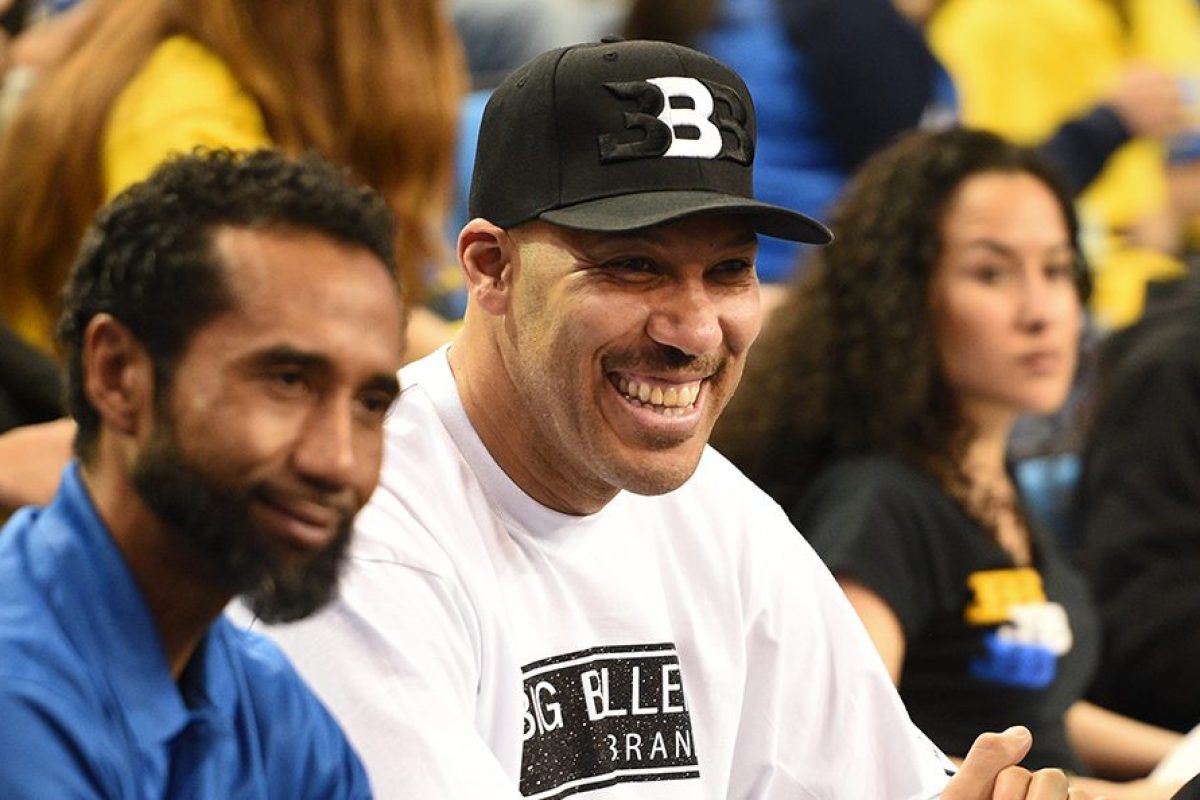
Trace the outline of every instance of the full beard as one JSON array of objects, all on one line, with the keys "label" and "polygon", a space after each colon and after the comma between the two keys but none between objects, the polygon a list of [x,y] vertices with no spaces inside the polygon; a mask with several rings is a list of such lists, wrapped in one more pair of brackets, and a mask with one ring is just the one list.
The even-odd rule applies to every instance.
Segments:
[{"label": "full beard", "polygon": [[291,622],[309,616],[333,599],[350,540],[353,516],[344,513],[331,543],[302,563],[290,563],[281,558],[266,535],[251,521],[250,506],[258,487],[252,485],[244,489],[225,488],[211,480],[185,458],[170,426],[160,422],[145,450],[139,456],[132,469],[133,484],[145,503],[187,547],[201,559],[197,567],[204,570],[207,578],[239,595],[256,616],[267,623]]}]

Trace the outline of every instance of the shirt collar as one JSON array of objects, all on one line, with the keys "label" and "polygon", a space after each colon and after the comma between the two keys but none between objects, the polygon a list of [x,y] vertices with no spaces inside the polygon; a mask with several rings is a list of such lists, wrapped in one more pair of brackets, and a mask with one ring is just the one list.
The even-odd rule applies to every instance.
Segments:
[{"label": "shirt collar", "polygon": [[[110,686],[138,742],[165,741],[175,736],[187,723],[191,714],[172,676],[156,626],[144,598],[124,558],[98,514],[82,480],[78,463],[73,462],[65,471],[58,493],[43,516],[52,547],[57,551],[54,605],[66,633]],[[217,704],[221,716],[233,716],[231,688],[234,684],[226,639],[228,632],[213,625],[200,643],[189,679],[189,693],[197,704]]]},{"label": "shirt collar", "polygon": [[[508,526],[517,528],[540,538],[579,538],[586,531],[608,531],[607,522],[614,513],[611,509],[620,505],[611,501],[599,511],[586,515],[567,514],[548,507],[532,497],[505,472],[488,449],[469,418],[449,363],[449,343],[428,356],[405,366],[401,374],[402,387],[418,385],[427,393],[439,418],[488,497],[491,508]],[[625,496],[622,490],[615,497]]]}]

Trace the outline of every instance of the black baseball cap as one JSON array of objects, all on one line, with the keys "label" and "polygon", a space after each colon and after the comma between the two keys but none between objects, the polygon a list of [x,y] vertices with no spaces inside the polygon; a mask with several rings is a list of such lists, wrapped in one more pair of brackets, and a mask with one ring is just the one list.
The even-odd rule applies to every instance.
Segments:
[{"label": "black baseball cap", "polygon": [[548,51],[513,72],[497,87],[483,112],[469,201],[469,213],[506,228],[537,218],[570,229],[599,232],[621,232],[645,228],[699,214],[735,214],[750,219],[759,234],[820,245],[833,239],[825,225],[796,211],[754,200],[752,167],[755,143],[755,114],[749,92],[738,74],[715,59],[686,47],[659,41],[607,39]]}]

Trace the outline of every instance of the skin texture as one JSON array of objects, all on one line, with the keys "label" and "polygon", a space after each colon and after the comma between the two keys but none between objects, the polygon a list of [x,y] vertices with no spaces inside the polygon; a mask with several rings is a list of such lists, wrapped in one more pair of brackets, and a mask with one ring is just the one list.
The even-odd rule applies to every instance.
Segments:
[{"label": "skin texture", "polygon": [[158,515],[134,482],[135,466],[160,453],[164,438],[172,440],[175,457],[212,488],[247,496],[244,536],[259,541],[272,562],[299,569],[329,545],[374,489],[382,458],[382,418],[396,393],[395,372],[401,361],[401,305],[383,265],[368,251],[314,234],[227,228],[217,233],[214,248],[226,269],[234,303],[191,335],[164,396],[156,396],[152,365],[140,343],[113,317],[100,313],[89,322],[84,341],[86,392],[103,420],[96,458],[84,466],[84,482],[147,599],[175,674],[182,671],[209,622],[236,593],[218,555],[197,545],[193,533]]},{"label": "skin texture", "polygon": [[[240,300],[236,311],[222,315],[195,334],[176,373],[175,385],[189,390],[171,392],[172,415],[185,455],[196,462],[222,464],[222,482],[267,483],[284,507],[290,497],[321,496],[316,505],[351,513],[364,503],[377,482],[382,450],[380,422],[395,393],[393,374],[399,363],[401,336],[383,337],[379,333],[399,330],[399,306],[385,274],[368,251],[345,246],[311,234],[284,235],[231,228],[218,235],[215,248],[229,269],[233,291]],[[273,509],[255,509],[265,522]],[[307,531],[297,529],[295,539],[302,540]],[[286,346],[294,355],[278,352]]]},{"label": "skin texture", "polygon": [[980,424],[994,420],[996,425],[1012,422],[1020,413],[1050,413],[1064,403],[1074,372],[1083,309],[1075,286],[1073,251],[1053,194],[1037,178],[1023,173],[984,173],[968,178],[953,196],[942,226],[942,253],[934,270],[929,301],[943,370],[967,416]]},{"label": "skin texture", "polygon": [[[463,332],[464,347],[451,346],[451,362],[470,417],[488,448],[507,473],[533,497],[551,508],[574,514],[594,513],[622,489],[654,495],[678,488],[694,471],[714,423],[740,379],[746,353],[761,327],[761,311],[753,263],[756,244],[751,229],[742,220],[688,220],[624,236],[585,234],[534,222],[506,232],[481,220],[471,221],[459,240],[473,301]],[[656,411],[628,398],[630,380],[647,386]],[[677,403],[694,391],[695,401],[682,409],[661,414],[661,403]]]}]

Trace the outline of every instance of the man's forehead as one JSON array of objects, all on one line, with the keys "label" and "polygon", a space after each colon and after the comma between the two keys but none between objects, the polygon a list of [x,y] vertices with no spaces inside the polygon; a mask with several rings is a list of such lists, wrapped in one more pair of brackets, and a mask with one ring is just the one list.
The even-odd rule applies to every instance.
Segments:
[{"label": "man's forehead", "polygon": [[513,229],[519,241],[558,241],[569,245],[582,246],[606,244],[632,244],[663,245],[685,239],[692,242],[709,244],[714,247],[754,246],[758,239],[751,221],[741,216],[729,214],[700,214],[660,225],[627,231],[585,231],[568,228],[541,221],[526,223]]},{"label": "man's forehead", "polygon": [[211,250],[216,262],[224,271],[227,280],[236,281],[245,287],[258,280],[270,278],[276,266],[286,266],[277,256],[273,245],[284,244],[311,237],[330,238],[317,231],[283,226],[259,226],[219,225],[210,232]]},{"label": "man's forehead", "polygon": [[211,232],[210,238],[212,255],[217,266],[222,272],[224,280],[236,297],[250,295],[279,276],[276,267],[285,266],[268,251],[264,252],[263,244],[272,239],[280,239],[285,234],[269,229],[225,225],[218,227]]},{"label": "man's forehead", "polygon": [[[378,268],[378,275],[396,290],[395,280],[386,264],[364,243],[344,240],[323,230],[284,224],[273,224],[261,226],[219,226],[210,233],[211,252],[227,283],[238,292],[249,292],[282,282],[291,283],[293,268],[300,269],[312,256],[314,242],[345,254],[366,255]],[[338,258],[335,264],[309,271],[309,278],[327,278],[333,281],[351,280],[352,272],[345,266],[345,259]]]},{"label": "man's forehead", "polygon": [[213,232],[213,254],[229,292],[229,304],[222,316],[225,326],[236,324],[257,335],[287,327],[304,338],[327,337],[335,331],[356,336],[387,336],[388,340],[402,341],[402,302],[395,284],[383,262],[365,246],[344,242],[322,232],[308,229],[224,227]]}]

